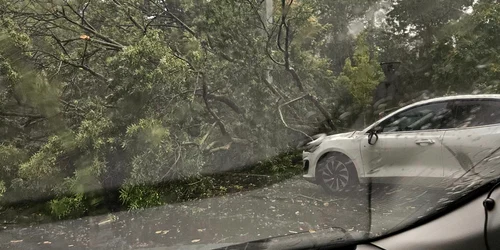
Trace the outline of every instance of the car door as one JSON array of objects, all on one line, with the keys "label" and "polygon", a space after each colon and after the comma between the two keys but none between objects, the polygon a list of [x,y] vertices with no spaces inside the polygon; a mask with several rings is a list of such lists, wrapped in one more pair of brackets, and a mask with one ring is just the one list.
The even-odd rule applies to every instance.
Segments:
[{"label": "car door", "polygon": [[[376,125],[377,129],[378,140],[374,145],[370,145],[367,139],[361,140],[360,149],[364,168],[365,168],[366,177],[443,177],[442,156],[442,139],[444,135],[444,130],[448,127],[448,123],[451,118],[452,114],[447,102],[437,102],[435,103],[425,104],[405,110],[385,119],[385,120]],[[405,181],[411,181],[406,178]],[[419,181],[415,179],[413,181]]]},{"label": "car door", "polygon": [[[450,152],[447,157],[443,159],[444,173],[444,177],[459,177],[467,171],[473,171],[473,167],[486,159],[500,147],[500,100],[494,99],[470,99],[468,100],[458,100],[453,103],[453,128],[446,131],[443,140],[443,146],[446,151]],[[483,175],[489,173],[477,173]]]}]

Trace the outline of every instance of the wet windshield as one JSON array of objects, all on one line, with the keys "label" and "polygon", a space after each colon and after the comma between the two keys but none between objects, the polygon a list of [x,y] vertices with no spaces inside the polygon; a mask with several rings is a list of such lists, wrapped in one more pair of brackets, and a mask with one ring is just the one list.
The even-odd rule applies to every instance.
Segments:
[{"label": "wet windshield", "polygon": [[[357,242],[403,230],[450,209],[480,187],[500,177],[500,94],[500,37],[500,6],[492,0],[341,0],[245,0],[121,0],[99,1],[69,0],[0,0],[0,249],[72,248],[109,249],[165,248],[174,249],[192,245],[210,249],[279,236],[297,237],[303,246]],[[286,249],[289,239],[275,238],[265,244],[281,241]]]}]

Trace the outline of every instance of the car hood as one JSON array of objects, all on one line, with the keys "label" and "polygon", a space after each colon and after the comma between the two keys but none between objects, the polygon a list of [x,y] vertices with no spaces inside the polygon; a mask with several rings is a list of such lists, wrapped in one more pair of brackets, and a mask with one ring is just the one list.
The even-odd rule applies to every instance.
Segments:
[{"label": "car hood", "polygon": [[330,135],[322,134],[318,134],[312,137],[313,140],[308,142],[304,146],[300,146],[297,148],[301,148],[305,151],[312,151],[319,145],[325,141],[340,139],[351,138],[356,135],[359,131],[350,131],[352,132],[341,133]]},{"label": "car hood", "polygon": [[342,133],[325,136],[327,137],[324,139],[331,139],[346,138],[350,138],[354,137],[355,134],[358,134],[356,133],[360,131],[352,131],[350,132]]}]

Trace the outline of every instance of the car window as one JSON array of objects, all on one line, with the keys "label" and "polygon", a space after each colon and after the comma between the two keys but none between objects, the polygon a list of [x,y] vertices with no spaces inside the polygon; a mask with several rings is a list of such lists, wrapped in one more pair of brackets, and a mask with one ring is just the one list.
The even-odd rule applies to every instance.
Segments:
[{"label": "car window", "polygon": [[496,124],[500,123],[500,102],[492,100],[464,100],[462,101],[457,101],[452,104],[453,114],[453,118],[450,122],[451,126],[455,128],[463,128]]},{"label": "car window", "polygon": [[379,125],[379,132],[413,131],[418,130],[441,129],[449,128],[452,115],[452,110],[448,107],[449,105],[445,102],[439,102],[420,106],[401,112],[387,119]]}]

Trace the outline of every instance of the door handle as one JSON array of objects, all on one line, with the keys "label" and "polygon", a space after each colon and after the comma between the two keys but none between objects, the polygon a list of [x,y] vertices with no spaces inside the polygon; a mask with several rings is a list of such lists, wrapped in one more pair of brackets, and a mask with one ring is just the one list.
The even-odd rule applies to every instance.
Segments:
[{"label": "door handle", "polygon": [[418,139],[420,140],[416,140],[415,143],[418,145],[426,145],[424,144],[430,145],[435,143],[434,140],[430,139]]}]

